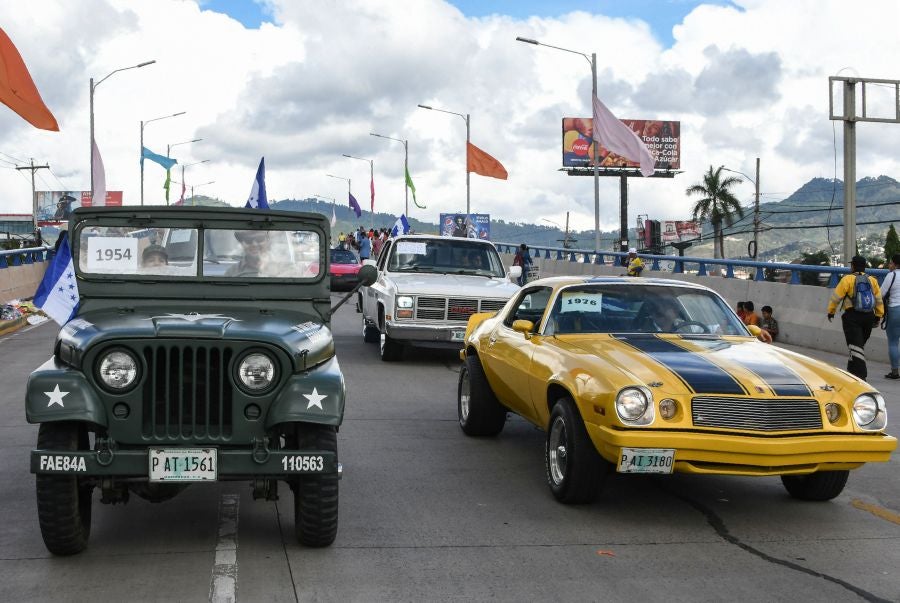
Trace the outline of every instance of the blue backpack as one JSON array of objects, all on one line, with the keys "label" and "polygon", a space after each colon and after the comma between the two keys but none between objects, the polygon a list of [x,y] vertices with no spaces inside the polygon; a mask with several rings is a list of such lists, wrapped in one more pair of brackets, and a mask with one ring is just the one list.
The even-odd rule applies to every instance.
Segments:
[{"label": "blue backpack", "polygon": [[876,303],[874,293],[868,276],[864,274],[857,274],[855,281],[855,291],[853,299],[853,307],[856,312],[874,312]]}]

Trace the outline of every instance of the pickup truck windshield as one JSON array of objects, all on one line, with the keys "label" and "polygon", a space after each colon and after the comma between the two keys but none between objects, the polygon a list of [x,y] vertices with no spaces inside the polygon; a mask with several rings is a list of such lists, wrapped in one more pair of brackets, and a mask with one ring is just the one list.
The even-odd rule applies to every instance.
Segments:
[{"label": "pickup truck windshield", "polygon": [[505,274],[499,255],[492,245],[468,241],[463,239],[444,238],[424,240],[400,240],[392,246],[391,255],[387,265],[387,270],[393,272],[408,272],[450,274],[468,274],[502,278]]},{"label": "pickup truck windshield", "polygon": [[140,228],[98,226],[80,229],[77,254],[79,272],[83,274],[110,275],[141,278],[152,277],[274,278],[317,278],[321,270],[319,233],[309,231],[215,229],[201,228]]}]

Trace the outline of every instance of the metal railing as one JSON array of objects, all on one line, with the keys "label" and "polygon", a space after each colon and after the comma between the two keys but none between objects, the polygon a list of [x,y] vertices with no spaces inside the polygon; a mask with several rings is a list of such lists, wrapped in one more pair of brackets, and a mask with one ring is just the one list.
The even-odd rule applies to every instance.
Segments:
[{"label": "metal railing", "polygon": [[42,262],[49,260],[52,252],[52,248],[46,247],[35,247],[29,248],[0,251],[0,269]]},{"label": "metal railing", "polygon": [[[670,270],[672,274],[683,274],[690,271],[699,276],[708,276],[710,267],[720,267],[724,269],[724,278],[742,278],[740,271],[745,272],[750,280],[766,281],[766,270],[784,273],[789,272],[790,276],[785,282],[792,285],[803,284],[800,277],[802,273],[829,274],[828,287],[835,288],[841,276],[850,272],[849,267],[809,265],[729,259],[720,259],[662,255],[637,254],[653,271]],[[531,258],[539,258],[613,266],[624,266],[623,260],[629,255],[624,252],[580,250],[555,247],[534,246],[527,249]],[[494,242],[500,253],[514,253],[519,248],[519,244]],[[880,284],[890,271],[886,269],[867,269],[866,273],[876,277]]]}]

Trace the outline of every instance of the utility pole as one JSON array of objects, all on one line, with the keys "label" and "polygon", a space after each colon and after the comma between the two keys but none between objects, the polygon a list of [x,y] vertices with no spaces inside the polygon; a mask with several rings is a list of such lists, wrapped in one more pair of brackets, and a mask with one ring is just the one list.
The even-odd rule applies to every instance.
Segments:
[{"label": "utility pole", "polygon": [[[843,158],[844,162],[844,210],[843,215],[844,223],[843,260],[848,266],[856,251],[856,122],[875,122],[900,124],[900,80],[831,76],[829,80],[829,119],[833,121],[840,120],[844,122]],[[872,84],[879,88],[880,93],[885,87],[893,89],[894,95],[893,104],[893,115],[887,113],[879,117],[869,115],[867,108],[867,84]],[[842,113],[835,114],[835,95],[834,86],[835,82],[843,82]],[[857,101],[857,83],[861,89],[861,106],[858,112]]]},{"label": "utility pole", "polygon": [[47,164],[35,166],[33,158],[30,161],[30,166],[18,167],[14,168],[17,170],[31,170],[32,196],[33,216],[34,230],[38,229],[38,210],[36,193],[35,182],[35,171],[39,169],[49,169],[49,165]]},{"label": "utility pole", "polygon": [[756,160],[755,197],[754,222],[754,239],[752,259],[756,262],[758,255],[759,234],[760,226],[760,220],[759,216],[760,206],[760,159],[758,156]]}]

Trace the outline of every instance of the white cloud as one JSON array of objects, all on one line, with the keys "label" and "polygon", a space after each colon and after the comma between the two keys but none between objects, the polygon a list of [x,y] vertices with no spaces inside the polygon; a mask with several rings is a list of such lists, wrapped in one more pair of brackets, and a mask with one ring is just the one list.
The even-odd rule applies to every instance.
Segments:
[{"label": "white cloud", "polygon": [[[355,196],[368,207],[368,165],[341,157],[342,152],[375,160],[376,209],[399,213],[404,201],[402,145],[369,136],[369,131],[409,140],[411,174],[427,210],[412,209],[413,216],[436,222],[438,213],[465,207],[465,125],[459,117],[415,108],[418,102],[471,116],[471,141],[503,162],[510,174],[508,182],[471,175],[472,209],[509,221],[563,220],[569,210],[573,229],[593,229],[594,201],[592,180],[561,174],[560,118],[589,114],[590,67],[581,56],[515,42],[517,34],[597,56],[600,96],[619,117],[682,120],[682,174],[673,179],[629,179],[629,226],[638,213],[662,219],[687,218],[692,203],[683,193],[712,164],[752,173],[756,156],[762,159],[762,191],[792,191],[812,177],[834,175],[832,125],[828,118],[827,77],[848,66],[863,77],[896,78],[898,4],[890,0],[867,2],[865,11],[848,11],[840,0],[745,0],[733,7],[699,6],[675,28],[675,46],[662,49],[645,22],[577,12],[555,18],[514,19],[505,15],[470,19],[441,0],[341,0],[329,3],[268,0],[274,20],[253,31],[190,0],[38,0],[4,6],[3,27],[17,45],[61,127],[59,134],[35,130],[5,108],[0,111],[0,151],[26,161],[48,162],[61,183],[39,171],[38,188],[88,189],[88,79],[153,58],[156,65],[115,74],[96,93],[96,135],[106,163],[108,189],[124,189],[126,204],[140,201],[139,122],[184,110],[188,114],[147,125],[144,144],[160,154],[170,144],[203,137],[203,142],[176,147],[173,153],[183,164],[210,158],[211,162],[188,169],[188,183],[216,182],[202,190],[237,205],[245,200],[260,156],[266,155],[269,198],[302,198],[318,193],[345,200],[345,185],[326,172],[353,178]],[[866,124],[858,129],[859,176],[900,175],[898,125]],[[5,213],[30,210],[30,182],[14,169],[0,169]],[[606,229],[618,227],[618,179],[601,179],[601,224]],[[161,203],[164,172],[148,162],[145,173],[146,201]],[[740,199],[752,194],[752,183],[738,189]],[[838,154],[841,148],[841,122],[836,122]]]}]

